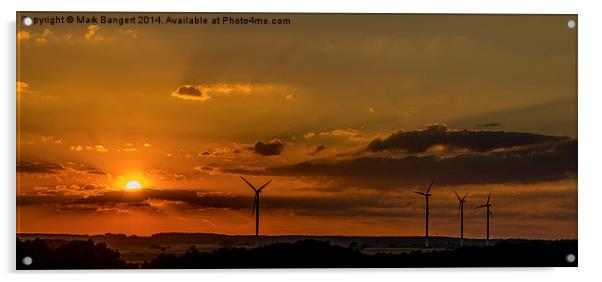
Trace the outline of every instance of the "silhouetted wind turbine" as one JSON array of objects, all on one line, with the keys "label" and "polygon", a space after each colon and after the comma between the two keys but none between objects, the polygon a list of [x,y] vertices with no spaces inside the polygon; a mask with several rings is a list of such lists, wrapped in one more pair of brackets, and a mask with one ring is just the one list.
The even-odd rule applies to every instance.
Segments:
[{"label": "silhouetted wind turbine", "polygon": [[460,236],[461,234],[460,243],[461,248],[464,244],[463,240],[464,238],[463,233],[464,223],[463,218],[464,214],[463,209],[464,211],[464,203],[467,201],[465,200],[468,195],[468,193],[466,194],[462,197],[461,198],[455,190],[454,192],[459,201],[459,205],[460,221]]},{"label": "silhouetted wind turbine", "polygon": [[428,235],[429,221],[429,197],[431,196],[430,191],[434,182],[434,180],[433,179],[428,189],[424,192],[425,193],[416,191],[414,192],[418,194],[424,196],[426,201],[425,216],[426,216],[425,227],[425,247],[429,247]]},{"label": "silhouetted wind turbine", "polygon": [[249,185],[251,189],[255,192],[255,194],[252,213],[256,216],[256,243],[258,246],[259,240],[259,231],[260,211],[260,194],[263,189],[269,184],[270,184],[272,180],[270,180],[262,186],[261,187],[257,189],[249,182],[244,178],[240,176],[243,181]]},{"label": "silhouetted wind turbine", "polygon": [[489,193],[486,204],[479,206],[476,208],[481,208],[486,207],[486,211],[487,211],[486,215],[487,221],[487,226],[486,243],[487,247],[489,244],[489,240],[490,222],[490,217],[492,217],[491,206],[492,206],[490,202],[491,192],[489,192]]}]

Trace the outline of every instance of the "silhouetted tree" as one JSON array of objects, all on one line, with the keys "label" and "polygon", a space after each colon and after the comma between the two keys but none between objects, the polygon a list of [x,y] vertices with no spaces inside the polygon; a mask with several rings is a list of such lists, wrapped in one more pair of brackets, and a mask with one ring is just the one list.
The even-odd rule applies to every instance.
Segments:
[{"label": "silhouetted tree", "polygon": [[351,243],[350,241],[349,248],[354,249],[356,249],[358,246],[357,242],[353,241]]},{"label": "silhouetted tree", "polygon": [[[548,241],[526,240],[503,240],[493,246],[485,247],[464,247],[452,250],[436,251],[416,251],[401,254],[381,253],[370,255],[362,253],[353,242],[347,248],[331,244],[329,241],[301,240],[294,243],[275,243],[260,247],[249,249],[240,247],[221,248],[211,252],[201,252],[193,246],[181,255],[160,253],[157,257],[142,264],[127,264],[120,257],[119,252],[110,249],[103,243],[95,243],[91,240],[85,241],[72,241],[54,248],[48,246],[44,241],[39,239],[24,241],[17,239],[17,269],[78,269],[103,268],[107,269],[120,268],[167,268],[171,269],[186,268],[315,268],[323,267],[334,268],[365,267],[379,268],[388,267],[474,267],[501,266],[506,267],[529,266],[577,266],[577,261],[571,263],[566,261],[566,255],[573,254],[577,257],[577,240]],[[27,267],[20,262],[24,256],[30,256],[34,262]]]},{"label": "silhouetted tree", "polygon": [[[95,243],[91,240],[85,241],[71,241],[56,248],[49,247],[44,241],[39,239],[23,241],[17,238],[17,269],[114,269],[130,267],[120,257],[120,253],[107,247],[105,243]],[[32,265],[26,265],[22,263],[22,259],[27,256],[32,257]]]}]

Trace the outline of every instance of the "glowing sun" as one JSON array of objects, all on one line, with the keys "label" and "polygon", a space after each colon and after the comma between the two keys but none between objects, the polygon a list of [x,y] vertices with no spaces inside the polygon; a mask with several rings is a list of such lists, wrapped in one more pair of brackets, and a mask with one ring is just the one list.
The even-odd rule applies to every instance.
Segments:
[{"label": "glowing sun", "polygon": [[138,173],[134,172],[132,173],[128,173],[117,177],[114,184],[114,187],[119,187],[119,189],[123,189],[127,191],[134,191],[143,188],[151,187],[152,183],[149,178],[148,178],[142,173],[138,172]]},{"label": "glowing sun", "polygon": [[142,186],[140,182],[136,180],[130,180],[125,186],[125,188],[126,190],[137,189],[141,188]]}]

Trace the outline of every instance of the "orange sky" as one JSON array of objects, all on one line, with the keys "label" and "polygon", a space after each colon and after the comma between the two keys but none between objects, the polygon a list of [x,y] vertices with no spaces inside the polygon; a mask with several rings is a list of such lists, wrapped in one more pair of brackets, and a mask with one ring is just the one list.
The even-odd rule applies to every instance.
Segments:
[{"label": "orange sky", "polygon": [[[423,190],[434,179],[430,229],[432,235],[458,236],[457,201],[452,191],[470,193],[465,211],[466,237],[484,237],[485,211],[473,208],[482,204],[493,190],[492,238],[577,238],[576,31],[565,27],[571,16],[352,15],[256,15],[291,19],[291,25],[113,25],[63,24],[26,27],[18,23],[17,105],[18,109],[17,232],[148,234],[173,231],[254,234],[254,219],[251,215],[252,192],[239,178],[240,174],[258,185],[274,179],[262,195],[261,234],[423,235],[423,200],[412,192]],[[126,190],[124,185],[135,179],[143,188]],[[26,14],[31,17],[55,14]]]}]

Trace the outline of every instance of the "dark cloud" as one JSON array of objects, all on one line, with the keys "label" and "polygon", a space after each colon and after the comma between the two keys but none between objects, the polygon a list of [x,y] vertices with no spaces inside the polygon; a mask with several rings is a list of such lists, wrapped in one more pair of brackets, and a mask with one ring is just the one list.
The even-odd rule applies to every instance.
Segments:
[{"label": "dark cloud", "polygon": [[441,145],[445,146],[449,149],[466,149],[477,152],[485,152],[501,148],[505,148],[554,141],[570,139],[569,137],[559,136],[551,136],[529,133],[524,133],[497,131],[479,131],[466,129],[464,130],[448,130],[447,126],[440,124],[435,124],[421,130],[402,131],[398,131],[390,135],[383,139],[379,138],[372,140],[367,146],[366,150],[372,152],[399,150],[411,153],[421,153],[436,145]]},{"label": "dark cloud", "polygon": [[496,127],[501,126],[501,124],[496,122],[490,122],[492,123],[488,123],[477,125],[480,127]]},{"label": "dark cloud", "polygon": [[[225,209],[251,212],[252,195],[235,195],[194,190],[164,189],[149,189],[134,191],[109,191],[93,196],[54,195],[50,196],[18,196],[17,201],[18,205],[53,205],[56,211],[66,213],[124,213],[134,209],[160,213],[173,211],[180,212],[195,212],[206,209]],[[281,210],[289,211],[298,216],[361,217],[403,217],[420,218],[423,213],[422,200],[412,195],[393,195],[381,193],[367,194],[355,194],[339,193],[335,195],[323,196],[273,196],[266,194],[262,196],[262,211]],[[576,190],[571,189],[556,191],[494,191],[492,198],[493,208],[496,218],[514,218],[519,220],[540,219],[561,221],[566,220],[570,221],[575,219],[576,197]],[[439,202],[433,206],[433,213],[438,217],[455,217],[456,203],[451,191],[447,191],[450,202]],[[487,193],[471,194],[469,198],[469,208],[465,211],[473,218],[481,215],[482,211],[471,208],[486,201]],[[528,207],[532,205],[539,205],[545,207],[553,207],[553,209],[543,208],[539,210],[515,211],[508,207]],[[153,200],[165,202],[154,206]]]},{"label": "dark cloud", "polygon": [[72,184],[70,185],[42,186],[35,186],[32,192],[20,194],[17,198],[19,205],[46,204],[61,203],[67,202],[89,195],[103,193],[108,188],[107,185],[101,184]]},{"label": "dark cloud", "polygon": [[91,174],[104,175],[108,175],[108,173],[100,169],[96,168],[92,169],[85,170],[85,172]]},{"label": "dark cloud", "polygon": [[261,141],[256,142],[253,147],[254,152],[263,156],[267,156],[278,155],[282,152],[284,148],[284,144],[279,140],[278,139],[274,139],[265,143]]},{"label": "dark cloud", "polygon": [[50,163],[43,163],[17,162],[16,169],[17,173],[21,173],[54,174],[64,171],[64,166],[58,164]]},{"label": "dark cloud", "polygon": [[323,145],[318,145],[314,150],[308,153],[308,155],[312,156],[315,155],[320,152],[326,149],[327,148]]},{"label": "dark cloud", "polygon": [[[252,195],[235,195],[219,193],[210,193],[201,191],[172,189],[152,189],[148,188],[135,191],[108,191],[101,194],[84,197],[79,197],[67,195],[38,196],[34,195],[18,196],[18,205],[42,205],[54,204],[58,206],[58,210],[65,212],[96,212],[107,208],[119,207],[123,209],[134,208],[140,208],[149,209],[149,200],[158,200],[169,201],[174,203],[169,207],[176,210],[185,211],[212,208],[238,210],[251,210]],[[364,195],[359,196],[353,195],[320,196],[277,196],[263,195],[262,200],[262,209],[267,210],[279,209],[291,211],[298,215],[334,215],[339,214],[349,216],[390,216],[395,214],[401,216],[408,213],[408,211],[399,211],[399,206],[412,206],[405,202],[400,204],[383,195],[368,196]],[[418,213],[417,211],[410,214]]]},{"label": "dark cloud", "polygon": [[376,189],[390,189],[415,186],[424,184],[434,178],[438,184],[447,185],[480,184],[511,183],[531,183],[572,178],[577,177],[577,140],[563,140],[556,142],[548,142],[541,146],[526,148],[520,151],[497,152],[493,154],[469,153],[448,157],[426,156],[411,156],[403,158],[373,157],[363,157],[338,161],[318,162],[306,161],[294,165],[268,168],[263,170],[256,170],[248,171],[241,169],[223,171],[227,173],[248,174],[259,174],[279,176],[312,177],[329,177],[337,181],[338,185],[347,185],[353,187],[370,187]]},{"label": "dark cloud", "polygon": [[188,85],[184,85],[179,87],[178,86],[177,90],[171,93],[171,96],[186,100],[203,101],[210,99],[210,96],[206,93],[203,92],[198,86]]},{"label": "dark cloud", "polygon": [[207,151],[202,152],[200,155],[203,156],[207,156],[211,155],[211,153]]},{"label": "dark cloud", "polygon": [[73,169],[77,171],[83,172],[91,174],[102,175],[110,175],[109,173],[99,168],[98,168],[81,163],[72,162],[68,162],[66,165],[68,168]]},{"label": "dark cloud", "polygon": [[495,150],[496,151],[489,152],[489,154],[496,155],[519,155],[532,154],[537,152],[541,153],[546,152],[574,152],[576,158],[577,150],[577,141],[572,139],[568,139],[569,140],[543,142],[541,143],[513,147]]},{"label": "dark cloud", "polygon": [[222,168],[221,170],[223,173],[232,174],[254,175],[265,175],[267,174],[266,170],[258,170],[260,169],[255,170],[243,168]]}]

